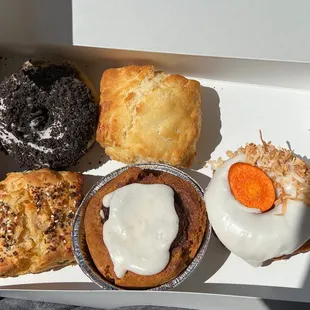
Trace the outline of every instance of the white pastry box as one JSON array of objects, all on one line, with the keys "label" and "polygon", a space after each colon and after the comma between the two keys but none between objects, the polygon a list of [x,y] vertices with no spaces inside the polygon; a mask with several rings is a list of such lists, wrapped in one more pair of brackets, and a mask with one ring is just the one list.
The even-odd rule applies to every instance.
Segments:
[{"label": "white pastry box", "polygon": [[[260,128],[266,140],[270,140],[276,145],[286,147],[288,143],[295,152],[306,159],[310,157],[310,44],[308,38],[310,34],[310,3],[306,1],[283,2],[279,0],[250,2],[245,0],[233,1],[196,1],[160,0],[153,4],[141,0],[129,2],[125,1],[76,0],[68,1],[61,0],[47,1],[0,0],[0,79],[17,70],[26,59],[71,60],[76,62],[98,88],[101,75],[106,68],[131,64],[154,64],[158,69],[181,74],[199,80],[202,86],[203,127],[198,147],[198,156],[192,170],[186,170],[204,189],[210,180],[211,172],[203,163],[211,158],[224,157],[226,150],[233,150],[247,142],[259,142]],[[266,267],[256,268],[250,266],[224,248],[217,238],[212,236],[205,258],[193,274],[172,292],[110,292],[101,290],[87,278],[77,266],[35,275],[28,275],[0,280],[0,295],[89,306],[110,308],[118,306],[146,304],[204,309],[208,306],[213,309],[242,309],[246,303],[253,309],[266,309],[269,300],[281,300],[310,302],[310,253],[298,255],[286,261],[276,262]],[[122,165],[103,156],[103,150],[96,146],[72,169],[85,173],[88,189],[102,175],[109,173]],[[2,180],[6,173],[21,169],[9,158],[0,152],[0,175]]]}]

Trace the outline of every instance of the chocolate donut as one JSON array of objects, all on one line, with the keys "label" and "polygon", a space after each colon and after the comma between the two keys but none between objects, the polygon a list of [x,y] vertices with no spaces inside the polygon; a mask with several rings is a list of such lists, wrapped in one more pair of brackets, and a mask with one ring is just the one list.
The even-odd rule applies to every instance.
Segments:
[{"label": "chocolate donut", "polygon": [[85,83],[81,80],[81,76],[77,69],[68,63],[54,65],[41,62],[33,62],[27,61],[19,71],[4,79],[0,85],[0,142],[8,153],[16,159],[21,165],[31,169],[46,167],[53,169],[62,169],[73,165],[83,156],[94,140],[98,114],[98,106],[92,92]]}]

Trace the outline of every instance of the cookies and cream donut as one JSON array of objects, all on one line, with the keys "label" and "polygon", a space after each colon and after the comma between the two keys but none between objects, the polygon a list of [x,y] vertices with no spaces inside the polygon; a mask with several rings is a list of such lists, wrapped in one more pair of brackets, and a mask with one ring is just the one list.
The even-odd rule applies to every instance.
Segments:
[{"label": "cookies and cream donut", "polygon": [[98,107],[91,89],[85,83],[84,79],[75,67],[67,63],[59,65],[49,64],[42,62],[33,62],[27,61],[19,71],[4,79],[0,85],[0,140],[5,150],[17,160],[21,165],[31,169],[46,167],[54,169],[59,169],[71,166],[86,152],[94,140],[98,114]]},{"label": "cookies and cream donut", "polygon": [[226,161],[220,160],[212,162],[212,168],[215,172],[213,177],[205,193],[205,200],[209,219],[217,236],[229,250],[253,266],[261,266],[264,262],[281,258],[287,258],[301,252],[306,252],[310,250],[310,245],[308,241],[310,237],[310,202],[309,198],[310,174],[309,166],[290,151],[285,149],[278,149],[270,143],[263,142],[263,145],[247,144],[244,148],[240,148],[235,152],[227,152],[230,158]]}]

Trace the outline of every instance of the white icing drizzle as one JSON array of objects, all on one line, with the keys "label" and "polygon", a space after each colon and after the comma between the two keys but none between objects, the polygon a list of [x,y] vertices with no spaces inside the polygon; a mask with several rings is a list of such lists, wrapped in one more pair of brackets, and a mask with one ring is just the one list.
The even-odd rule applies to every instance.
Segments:
[{"label": "white icing drizzle", "polygon": [[54,151],[53,149],[42,146],[40,146],[30,142],[29,142],[26,144],[33,148],[41,152],[46,153],[53,153]]},{"label": "white icing drizzle", "polygon": [[6,140],[7,143],[11,143],[22,144],[23,142],[17,138],[10,132],[4,129],[3,126],[2,127],[0,123],[0,138],[4,140]]},{"label": "white icing drizzle", "polygon": [[[52,131],[52,127],[50,127],[45,130],[38,132],[38,134],[40,138],[40,139],[44,140],[45,139],[49,139],[53,137],[51,135]],[[31,124],[30,125],[31,127]]]},{"label": "white icing drizzle", "polygon": [[[58,120],[54,122],[47,128],[46,129],[39,132],[38,131],[39,138],[43,140],[48,139],[54,139],[58,140],[63,138],[64,136],[64,132],[59,133],[57,136],[52,136],[52,132],[56,129],[62,128],[62,126],[59,120]],[[65,130],[68,128],[66,127],[63,129],[61,130]]]},{"label": "white icing drizzle", "polygon": [[[21,144],[25,144],[24,142],[16,137],[10,132],[4,129],[3,126],[0,125],[0,138],[7,141],[5,142],[10,144],[12,143]],[[46,153],[53,153],[54,151],[53,149],[42,146],[39,146],[33,143],[29,142],[28,141],[27,145],[41,152]]]},{"label": "white icing drizzle", "polygon": [[4,102],[5,98],[0,98],[0,110],[5,110]]},{"label": "white icing drizzle", "polygon": [[170,258],[170,248],[172,243],[177,235],[179,227],[179,219],[174,206],[174,192],[169,186],[160,184],[137,184],[136,183],[122,187],[107,195],[103,199],[103,205],[110,208],[109,219],[103,224],[103,239],[114,265],[114,270],[117,277],[122,278],[128,270],[140,275],[153,275],[162,271],[168,265]]}]

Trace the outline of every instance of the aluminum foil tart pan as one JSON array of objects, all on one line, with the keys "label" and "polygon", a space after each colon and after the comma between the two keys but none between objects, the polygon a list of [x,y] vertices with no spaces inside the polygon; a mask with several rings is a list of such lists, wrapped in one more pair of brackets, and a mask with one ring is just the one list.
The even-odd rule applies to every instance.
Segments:
[{"label": "aluminum foil tart pan", "polygon": [[[182,179],[190,183],[195,189],[203,200],[203,191],[199,184],[184,172],[176,168],[162,164],[136,164],[138,165],[127,166],[114,171],[98,181],[86,195],[76,213],[73,223],[73,230],[72,234],[73,244],[73,253],[78,264],[84,273],[95,283],[104,290],[123,290],[125,289],[109,282],[97,269],[90,255],[86,241],[84,225],[84,216],[86,208],[90,200],[97,192],[102,187],[116,177],[131,167],[137,167],[144,169],[169,173]],[[172,280],[157,287],[145,289],[151,291],[164,291],[172,289],[179,285],[182,282],[192,273],[199,264],[204,256],[205,255],[211,234],[211,226],[207,218],[207,225],[204,237],[196,256],[183,272],[178,276]]]}]

